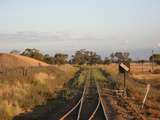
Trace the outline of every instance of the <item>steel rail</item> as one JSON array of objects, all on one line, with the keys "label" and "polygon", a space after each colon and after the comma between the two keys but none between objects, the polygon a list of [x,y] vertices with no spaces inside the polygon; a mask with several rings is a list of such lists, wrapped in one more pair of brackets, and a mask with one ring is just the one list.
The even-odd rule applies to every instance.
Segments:
[{"label": "steel rail", "polygon": [[86,85],[85,85],[82,96],[75,106],[64,115],[58,120],[65,120],[66,116],[67,117],[77,108],[79,104],[81,104],[84,94],[86,90]]},{"label": "steel rail", "polygon": [[80,118],[80,114],[81,112],[84,99],[84,97],[86,90],[86,83],[84,89],[80,102],[80,108],[79,108],[77,120],[81,119]]},{"label": "steel rail", "polygon": [[[79,109],[77,119],[78,120],[80,119],[80,115],[82,110],[82,108],[84,101],[85,94],[87,86],[85,82],[85,85],[83,91],[82,96],[75,106],[64,115],[58,120],[65,120],[65,118],[67,118],[79,105]],[[99,97],[98,102],[98,103],[94,111],[91,116],[90,116],[88,120],[92,120],[94,117],[96,113],[97,112],[100,105],[101,103],[103,111],[103,112],[105,116],[106,120],[108,120],[108,117],[105,111],[105,108],[102,100],[102,96],[101,98],[99,87],[97,81],[94,79],[96,85],[96,89],[98,94],[98,99]]]},{"label": "steel rail", "polygon": [[[92,120],[94,117],[97,111],[98,111],[98,109],[101,103],[98,95],[98,102],[97,102],[97,105],[94,111],[93,112],[90,117],[88,118],[88,120]],[[77,120],[79,120],[80,119],[80,114],[81,114],[82,108],[84,102],[84,98],[82,99],[81,105],[79,110],[79,113],[77,118]],[[97,91],[97,86],[96,86],[96,90],[98,94],[98,91]],[[94,80],[94,83],[96,85],[95,80]],[[90,72],[90,77],[91,77],[91,72]],[[91,79],[91,78],[90,79]],[[85,92],[85,91],[84,91]],[[84,96],[83,97],[84,97]]]},{"label": "steel rail", "polygon": [[96,84],[99,97],[102,107],[104,115],[106,119],[106,120],[110,120],[108,118],[107,112],[106,114],[105,109],[102,99],[102,96],[101,98],[99,87],[97,81],[95,79]]},{"label": "steel rail", "polygon": [[63,120],[76,109],[81,102],[81,98],[76,105],[63,116],[58,120]]},{"label": "steel rail", "polygon": [[[99,108],[100,104],[101,104],[100,97],[98,96],[98,103],[97,106],[95,110],[88,120],[92,120],[94,117],[97,111],[98,111],[98,108]],[[97,88],[97,85],[96,86],[97,93],[98,93],[98,88]],[[95,79],[94,79],[95,84],[96,84],[96,82]],[[98,95],[100,95],[98,94]]]},{"label": "steel rail", "polygon": [[101,103],[99,98],[98,103],[98,104],[95,110],[88,120],[92,120],[94,117],[96,113],[97,112],[100,105]]}]

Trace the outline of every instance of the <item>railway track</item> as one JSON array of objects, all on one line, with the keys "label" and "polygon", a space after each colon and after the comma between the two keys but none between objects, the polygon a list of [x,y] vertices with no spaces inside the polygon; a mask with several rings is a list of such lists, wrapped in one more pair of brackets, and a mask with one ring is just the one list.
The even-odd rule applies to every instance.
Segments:
[{"label": "railway track", "polygon": [[[99,82],[99,84],[97,81],[97,87],[99,87],[98,90],[100,91],[102,103],[104,108],[104,113],[107,113],[107,119],[110,120],[147,120],[139,113],[138,113],[137,109],[136,109],[123,97],[122,96],[123,90],[107,89],[106,90],[107,86],[105,83],[105,81],[101,82],[103,83]],[[111,80],[110,78],[107,80]]]},{"label": "railway track", "polygon": [[106,120],[115,120],[116,119],[115,110],[113,109],[111,103],[110,105],[110,101],[107,100],[107,96],[105,96],[101,93],[103,93],[103,89],[101,89],[99,84],[97,83],[99,82],[96,82],[98,91],[99,93],[99,95],[101,102],[105,117]]},{"label": "railway track", "polygon": [[63,116],[59,119],[62,120],[104,120],[107,118],[104,115],[103,110],[104,112],[103,108],[103,104],[100,103],[102,102],[100,97],[99,90],[98,90],[96,82],[91,75],[91,71],[89,75],[88,74],[88,79],[86,81],[84,88],[83,93],[81,98],[75,106]]},{"label": "railway track", "polygon": [[105,89],[104,86],[106,84],[97,81],[95,77],[94,78],[91,71],[89,75],[88,73],[88,78],[86,81],[81,99],[78,101],[76,105],[63,116],[60,120],[146,120],[141,116],[126,102],[124,98],[114,94],[116,93],[114,92],[123,92],[118,90]]},{"label": "railway track", "polygon": [[78,115],[77,120],[85,120],[92,119],[89,117],[93,116],[93,114],[95,110],[97,107],[99,100],[99,98],[96,85],[95,82],[95,81],[96,80],[92,79],[91,74],[91,72],[89,76],[89,80],[90,81],[86,82],[86,90],[83,98],[81,104]]}]

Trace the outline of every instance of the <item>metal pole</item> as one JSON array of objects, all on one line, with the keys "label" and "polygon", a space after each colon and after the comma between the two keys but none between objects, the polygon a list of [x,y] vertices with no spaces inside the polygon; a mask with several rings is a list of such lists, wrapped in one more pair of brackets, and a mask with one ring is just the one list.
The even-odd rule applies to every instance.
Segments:
[{"label": "metal pole", "polygon": [[154,70],[154,55],[153,57],[154,51],[152,49],[152,73]]},{"label": "metal pole", "polygon": [[126,87],[126,74],[125,73],[127,72],[124,72],[124,91]]},{"label": "metal pole", "polygon": [[124,70],[124,96],[126,96],[126,72]]}]

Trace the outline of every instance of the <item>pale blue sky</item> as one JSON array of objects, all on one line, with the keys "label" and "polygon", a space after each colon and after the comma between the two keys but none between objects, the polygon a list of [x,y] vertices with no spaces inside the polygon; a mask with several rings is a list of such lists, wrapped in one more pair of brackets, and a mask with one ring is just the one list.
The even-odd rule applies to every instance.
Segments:
[{"label": "pale blue sky", "polygon": [[86,48],[95,50],[100,51],[113,51],[120,50],[131,51],[149,49],[154,49],[158,48],[158,43],[160,47],[160,0],[0,0],[0,51],[5,51],[11,49],[23,49],[27,47],[33,47],[41,49],[44,51],[67,51],[67,52],[82,48]]}]

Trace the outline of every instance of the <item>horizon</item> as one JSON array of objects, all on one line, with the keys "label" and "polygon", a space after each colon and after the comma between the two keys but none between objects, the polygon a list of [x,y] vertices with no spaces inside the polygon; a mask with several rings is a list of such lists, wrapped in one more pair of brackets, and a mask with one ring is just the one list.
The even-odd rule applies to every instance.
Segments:
[{"label": "horizon", "polygon": [[[110,59],[110,55],[111,53],[122,52],[129,52],[130,55],[128,56],[133,60],[149,60],[149,58],[152,54],[152,50],[154,53],[154,54],[158,53],[159,55],[159,49],[154,50],[154,51],[151,49],[146,49],[139,51],[109,51],[111,52],[107,51],[98,51],[89,49],[85,49],[85,50],[89,50],[90,51],[95,52],[99,55],[100,55],[103,60],[105,57],[109,57]],[[45,51],[41,49],[37,49],[43,54],[50,54],[48,55],[53,56],[57,53],[61,53],[69,55],[69,60],[76,52],[77,51],[82,49],[79,49],[71,51],[56,50],[50,51]],[[13,50],[17,50],[21,52],[21,53],[26,49],[14,49],[4,50],[0,49],[0,53],[9,53]],[[33,48],[36,49],[38,48]]]}]

